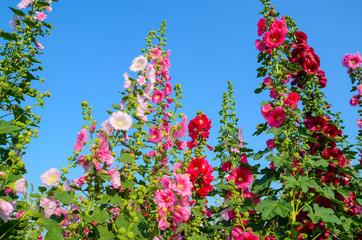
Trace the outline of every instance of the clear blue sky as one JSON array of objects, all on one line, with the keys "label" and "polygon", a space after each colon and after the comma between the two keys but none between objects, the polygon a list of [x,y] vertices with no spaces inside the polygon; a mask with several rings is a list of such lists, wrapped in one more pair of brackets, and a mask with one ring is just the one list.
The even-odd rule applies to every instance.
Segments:
[{"label": "clear blue sky", "polygon": [[[257,0],[239,0],[219,1],[215,0],[153,1],[97,0],[77,1],[61,0],[57,3],[53,3],[53,10],[46,19],[56,27],[50,35],[39,41],[45,46],[44,53],[41,57],[45,69],[41,76],[47,80],[40,88],[51,92],[51,98],[46,100],[45,108],[36,110],[42,117],[39,132],[39,138],[32,141],[24,159],[28,172],[26,180],[40,186],[40,175],[51,167],[60,168],[67,164],[66,157],[72,154],[77,132],[84,123],[81,112],[80,101],[87,100],[93,107],[94,118],[100,123],[109,117],[104,109],[110,109],[111,103],[120,103],[120,95],[116,92],[123,89],[123,73],[128,70],[133,58],[140,55],[140,50],[145,44],[144,38],[150,30],[157,30],[163,19],[167,20],[167,29],[168,49],[172,49],[170,73],[172,84],[181,83],[184,91],[183,111],[191,120],[198,110],[203,110],[212,120],[212,127],[209,144],[215,145],[216,141],[222,94],[226,90],[227,80],[231,80],[234,87],[240,126],[244,127],[244,139],[256,150],[264,149],[267,136],[252,137],[256,124],[262,121],[259,102],[270,98],[266,94],[256,95],[253,92],[261,80],[256,78],[256,57],[258,53],[254,46],[254,42],[257,37],[256,26],[262,6]],[[271,2],[282,15],[292,16],[302,31],[307,33],[309,42],[321,59],[321,69],[325,70],[328,81],[325,93],[335,112],[341,111],[346,127],[344,132],[350,136],[350,141],[354,141],[358,129],[355,123],[357,116],[356,109],[349,106],[350,92],[350,82],[341,61],[344,54],[362,51],[362,19],[360,13],[362,9],[362,0],[341,1],[337,0],[276,0]],[[0,0],[0,28],[10,31],[9,22],[13,15],[7,6],[15,7],[19,1],[9,0]],[[82,172],[76,172],[70,176],[79,177]]]}]

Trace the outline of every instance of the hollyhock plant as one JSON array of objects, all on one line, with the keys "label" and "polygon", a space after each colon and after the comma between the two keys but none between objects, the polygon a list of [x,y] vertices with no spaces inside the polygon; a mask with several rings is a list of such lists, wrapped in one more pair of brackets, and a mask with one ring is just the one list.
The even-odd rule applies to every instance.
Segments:
[{"label": "hollyhock plant", "polygon": [[164,99],[165,93],[162,91],[159,90],[155,91],[152,97],[152,102],[157,104],[158,103],[159,103]]},{"label": "hollyhock plant", "polygon": [[345,54],[342,60],[342,65],[347,68],[354,69],[358,68],[362,63],[362,58],[359,53],[358,51],[356,54]]},{"label": "hollyhock plant", "polygon": [[132,63],[130,67],[129,68],[130,71],[135,72],[141,71],[145,69],[147,65],[148,61],[147,58],[142,55],[139,55],[141,56],[135,58],[135,59],[132,60]]},{"label": "hollyhock plant", "polygon": [[285,112],[282,108],[278,106],[269,112],[271,113],[268,115],[268,123],[270,127],[274,127],[279,128],[280,126],[285,120],[286,113]]},{"label": "hollyhock plant", "polygon": [[43,174],[42,174],[40,178],[42,183],[44,187],[52,186],[56,186],[57,185],[61,174],[60,173],[57,169],[53,168],[51,168],[48,170]]},{"label": "hollyhock plant", "polygon": [[26,194],[25,177],[21,177],[23,178],[18,179],[15,183],[13,187],[13,190],[16,192],[21,193],[25,195]]},{"label": "hollyhock plant", "polygon": [[12,214],[15,209],[16,205],[15,202],[8,202],[4,200],[0,199],[0,218],[6,223],[8,221]]},{"label": "hollyhock plant", "polygon": [[250,170],[246,168],[240,167],[236,167],[238,168],[233,169],[231,175],[229,175],[228,180],[228,181],[233,180],[238,187],[238,188],[245,189],[250,185],[253,180],[252,174]]}]

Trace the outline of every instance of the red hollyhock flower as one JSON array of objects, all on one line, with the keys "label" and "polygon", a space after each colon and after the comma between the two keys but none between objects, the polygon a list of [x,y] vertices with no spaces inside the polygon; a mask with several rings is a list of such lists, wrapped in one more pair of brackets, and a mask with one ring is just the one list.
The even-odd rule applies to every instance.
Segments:
[{"label": "red hollyhock flower", "polygon": [[298,31],[294,33],[294,35],[296,38],[299,44],[300,43],[305,43],[306,45],[307,41],[307,36],[304,32],[300,31]]},{"label": "red hollyhock flower", "polygon": [[209,137],[209,131],[211,127],[211,120],[207,118],[208,117],[204,114],[197,116],[189,122],[188,128],[189,132],[189,136],[194,140],[197,139],[201,132],[202,137],[206,139]]},{"label": "red hollyhock flower", "polygon": [[284,100],[284,104],[291,106],[292,109],[296,108],[298,103],[300,99],[298,93],[296,92],[292,93],[289,93],[288,98]]},{"label": "red hollyhock flower", "polygon": [[248,188],[251,183],[253,180],[252,174],[250,170],[246,168],[242,167],[238,167],[234,169],[233,168],[231,175],[230,174],[227,181],[234,180],[235,183],[239,188],[244,189]]},{"label": "red hollyhock flower", "polygon": [[318,116],[320,117],[315,117],[310,120],[308,124],[308,128],[312,131],[317,131],[324,130],[327,126],[328,123],[327,122],[324,117],[322,117]]},{"label": "red hollyhock flower", "polygon": [[260,18],[257,24],[258,28],[258,36],[262,36],[263,34],[266,30],[266,25],[265,27],[266,20],[265,18],[261,18],[261,20]]},{"label": "red hollyhock flower", "polygon": [[202,158],[192,158],[191,162],[188,167],[187,172],[188,173],[190,174],[190,180],[194,182],[204,170],[208,164],[206,159]]},{"label": "red hollyhock flower", "polygon": [[279,29],[275,29],[265,33],[263,37],[264,43],[265,41],[266,46],[271,47],[269,48],[273,49],[277,47],[283,43],[285,39],[285,32]]},{"label": "red hollyhock flower", "polygon": [[190,176],[190,180],[194,183],[195,182],[197,182],[199,186],[199,189],[197,189],[197,193],[201,196],[207,196],[209,192],[213,190],[213,186],[211,184],[214,178],[212,175],[213,171],[213,167],[209,164],[207,160],[203,158],[193,158],[191,162],[188,167],[187,172]]},{"label": "red hollyhock flower", "polygon": [[279,128],[280,125],[284,122],[286,114],[282,108],[278,106],[279,107],[277,107],[271,111],[268,117],[268,123],[270,127],[274,127]]}]

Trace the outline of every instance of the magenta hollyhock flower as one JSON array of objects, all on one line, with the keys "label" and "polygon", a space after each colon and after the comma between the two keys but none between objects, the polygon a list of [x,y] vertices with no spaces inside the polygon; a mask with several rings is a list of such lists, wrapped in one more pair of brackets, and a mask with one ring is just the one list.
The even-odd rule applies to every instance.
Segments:
[{"label": "magenta hollyhock flower", "polygon": [[268,123],[270,127],[274,127],[279,128],[280,125],[284,122],[286,114],[282,108],[278,106],[274,109],[270,111],[270,113],[268,117]]},{"label": "magenta hollyhock flower", "polygon": [[150,128],[150,134],[149,134],[150,136],[149,141],[153,143],[158,142],[156,143],[160,143],[162,141],[163,137],[162,127],[160,130],[158,130],[155,125],[153,128]]},{"label": "magenta hollyhock flower", "polygon": [[263,83],[268,86],[272,86],[273,84],[271,82],[271,77],[269,76],[263,79]]},{"label": "magenta hollyhock flower", "polygon": [[142,55],[139,55],[141,56],[135,58],[135,59],[132,60],[132,63],[130,67],[129,66],[130,71],[136,72],[144,70],[146,67],[148,62],[147,58]]},{"label": "magenta hollyhock flower", "polygon": [[165,86],[164,92],[166,95],[170,95],[172,91],[172,86],[170,82],[167,82]]},{"label": "magenta hollyhock flower", "polygon": [[266,31],[266,27],[265,22],[266,24],[266,20],[265,18],[261,18],[261,20],[260,18],[257,24],[258,30],[257,29],[258,35],[258,36],[262,36],[265,31]]},{"label": "magenta hollyhock flower", "polygon": [[357,106],[358,105],[360,101],[357,97],[359,95],[354,95],[350,100],[350,105],[353,106]]},{"label": "magenta hollyhock flower", "polygon": [[152,102],[158,104],[156,103],[160,103],[163,100],[165,95],[163,91],[157,90],[154,93],[152,98]]},{"label": "magenta hollyhock flower", "polygon": [[281,30],[284,34],[284,35],[288,33],[288,29],[286,24],[285,22],[285,18],[283,15],[279,21],[275,18],[273,22],[270,27],[271,31],[272,31],[276,29]]},{"label": "magenta hollyhock flower", "polygon": [[14,191],[20,193],[24,194],[25,196],[26,192],[25,181],[25,177],[21,177],[23,178],[18,179],[15,183],[13,187]]},{"label": "magenta hollyhock flower", "polygon": [[192,192],[193,185],[188,176],[189,175],[183,174],[175,174],[175,178],[176,182],[173,186],[172,189],[178,194],[182,196],[189,196],[193,193]]},{"label": "magenta hollyhock flower", "polygon": [[157,190],[155,193],[155,197],[154,201],[159,207],[163,208],[167,208],[175,204],[176,202],[176,198],[172,190]]},{"label": "magenta hollyhock flower", "polygon": [[255,41],[255,45],[256,49],[260,52],[263,52],[264,51],[266,47],[264,42],[262,40],[258,39]]},{"label": "magenta hollyhock flower", "polygon": [[111,125],[115,130],[119,130],[126,131],[130,129],[132,125],[133,122],[131,116],[126,113],[126,112],[125,112],[120,111],[112,113],[112,114],[109,119],[109,121]]},{"label": "magenta hollyhock flower", "polygon": [[274,139],[270,139],[266,141],[266,144],[269,149],[272,149],[276,147],[276,144]]},{"label": "magenta hollyhock flower", "polygon": [[186,149],[187,145],[187,142],[181,140],[177,140],[176,147],[177,145],[178,150],[182,151],[182,150]]},{"label": "magenta hollyhock flower", "polygon": [[361,84],[357,86],[357,88],[358,94],[362,96],[362,85]]},{"label": "magenta hollyhock flower", "polygon": [[263,38],[265,45],[273,49],[284,43],[285,37],[285,32],[282,30],[278,29],[274,29],[274,30],[269,31],[264,34]]},{"label": "magenta hollyhock flower", "polygon": [[60,177],[61,174],[60,173],[57,169],[53,168],[51,168],[43,174],[42,174],[40,178],[43,185],[43,186],[47,187],[50,186],[56,186]]},{"label": "magenta hollyhock flower", "polygon": [[237,227],[235,227],[232,231],[232,236],[234,240],[261,240],[256,235],[250,232],[244,232],[241,228]]},{"label": "magenta hollyhock flower", "polygon": [[178,122],[176,125],[176,130],[174,130],[173,134],[172,132],[172,137],[175,138],[179,138],[183,136],[186,138],[187,136],[187,132],[188,126],[187,121],[187,117],[188,116],[184,115],[181,122]]},{"label": "magenta hollyhock flower", "polygon": [[233,168],[231,175],[229,175],[228,180],[228,181],[233,180],[238,187],[242,189],[246,189],[250,185],[253,180],[252,174],[250,170],[246,168],[242,167],[238,167],[234,169]]},{"label": "magenta hollyhock flower", "polygon": [[5,223],[6,223],[11,216],[16,207],[16,201],[10,202],[8,202],[4,200],[0,200],[0,216]]},{"label": "magenta hollyhock flower", "polygon": [[356,122],[358,127],[362,129],[362,120],[360,119],[359,118]]},{"label": "magenta hollyhock flower", "polygon": [[36,16],[35,14],[34,18],[40,21],[44,21],[46,18],[47,16],[48,15],[43,12],[36,12]]},{"label": "magenta hollyhock flower", "polygon": [[284,104],[290,106],[297,107],[297,105],[300,99],[299,94],[296,92],[292,93],[289,93],[288,98],[284,100]]},{"label": "magenta hollyhock flower", "polygon": [[359,67],[362,63],[362,58],[359,53],[358,51],[357,54],[345,54],[342,60],[342,64],[343,66],[351,69],[355,69]]},{"label": "magenta hollyhock flower", "polygon": [[231,162],[223,162],[221,167],[222,169],[222,171],[226,172],[231,170],[232,164]]}]

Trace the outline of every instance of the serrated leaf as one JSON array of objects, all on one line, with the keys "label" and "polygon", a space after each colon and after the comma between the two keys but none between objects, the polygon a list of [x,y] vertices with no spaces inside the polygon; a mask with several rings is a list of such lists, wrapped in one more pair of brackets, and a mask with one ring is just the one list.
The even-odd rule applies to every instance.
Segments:
[{"label": "serrated leaf", "polygon": [[101,225],[97,225],[99,226],[96,226],[96,239],[103,240],[113,240],[115,239],[115,235],[106,228]]},{"label": "serrated leaf", "polygon": [[339,192],[344,198],[348,199],[350,194],[350,192],[349,191],[344,189],[340,187],[339,187],[335,189],[338,191],[336,192]]},{"label": "serrated leaf", "polygon": [[127,180],[126,182],[122,182],[121,184],[122,188],[133,188],[135,184],[136,183],[132,180]]},{"label": "serrated leaf", "polygon": [[255,210],[261,212],[262,214],[262,218],[263,220],[267,220],[272,218],[277,215],[281,216],[282,217],[286,217],[293,209],[289,203],[283,200],[279,202],[274,201],[270,199],[266,199],[257,204]]},{"label": "serrated leaf", "polygon": [[221,190],[228,190],[229,188],[230,187],[226,184],[219,182],[221,183],[216,184],[215,187]]},{"label": "serrated leaf", "polygon": [[321,207],[317,204],[313,204],[314,212],[315,213],[310,212],[308,213],[308,217],[312,220],[313,224],[316,224],[321,220],[326,223],[329,223],[341,225],[342,223],[339,218],[335,215],[333,209]]},{"label": "serrated leaf", "polygon": [[65,191],[61,192],[55,195],[54,198],[58,200],[64,204],[66,205],[70,205],[71,204],[73,200],[75,195],[74,191]]},{"label": "serrated leaf", "polygon": [[264,175],[261,179],[257,179],[253,181],[253,183],[252,187],[253,191],[258,193],[260,191],[270,187],[271,183],[272,180],[266,175]]},{"label": "serrated leaf", "polygon": [[128,153],[122,153],[119,158],[119,160],[118,158],[119,162],[121,162],[131,164],[134,162],[134,158]]},{"label": "serrated leaf", "polygon": [[298,181],[299,182],[303,192],[307,192],[308,190],[308,188],[314,188],[318,189],[320,188],[318,184],[314,180],[307,178],[309,177],[303,176],[299,176]]},{"label": "serrated leaf", "polygon": [[112,177],[110,175],[106,174],[100,173],[100,177],[105,181],[111,181]]},{"label": "serrated leaf", "polygon": [[52,228],[48,230],[46,235],[45,236],[45,240],[56,240],[63,239],[62,229],[58,228]]},{"label": "serrated leaf", "polygon": [[104,210],[100,210],[99,208],[96,208],[92,215],[92,220],[97,223],[102,223],[106,221],[106,220],[110,218],[108,212]]},{"label": "serrated leaf", "polygon": [[333,190],[328,187],[324,187],[321,189],[324,196],[329,199],[333,199],[335,198],[335,194],[334,194]]},{"label": "serrated leaf", "polygon": [[292,188],[296,186],[299,186],[299,184],[297,180],[292,176],[287,176],[285,181],[286,181],[285,185],[288,187]]}]

